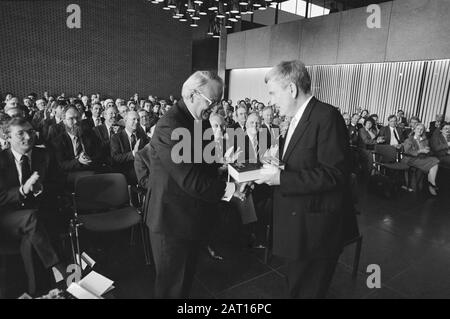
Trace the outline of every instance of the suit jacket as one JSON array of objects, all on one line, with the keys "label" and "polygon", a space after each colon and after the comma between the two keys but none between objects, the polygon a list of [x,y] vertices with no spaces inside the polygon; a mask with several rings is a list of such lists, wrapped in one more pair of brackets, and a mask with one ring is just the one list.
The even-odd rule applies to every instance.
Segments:
[{"label": "suit jacket", "polygon": [[[125,129],[111,136],[110,148],[111,146],[111,156],[113,169],[118,172],[124,174],[127,179],[127,182],[131,185],[137,185],[137,180],[136,173],[134,167],[134,158],[128,136]],[[136,130],[136,136],[137,140],[140,140],[139,147],[139,151],[149,142],[148,137],[139,130]]]},{"label": "suit jacket", "polygon": [[445,137],[441,132],[440,130],[435,130],[430,140],[430,146],[432,151],[435,156],[439,157],[443,157],[448,155],[449,146],[447,141]]},{"label": "suit jacket", "polygon": [[356,126],[354,126],[350,124],[347,126],[348,134],[350,141],[350,145],[356,146],[358,145],[359,137],[359,131],[363,126],[360,124],[358,122]]},{"label": "suit jacket", "polygon": [[147,190],[149,189],[150,171],[150,144],[147,144],[146,146],[136,153],[134,162],[134,166],[137,178],[138,185]]},{"label": "suit jacket", "polygon": [[40,177],[40,180],[44,187],[43,193],[36,197],[32,195],[25,197],[20,194],[19,189],[21,187],[13,153],[10,149],[6,150],[0,152],[0,218],[2,212],[13,211],[21,209],[34,208],[38,208],[43,203],[55,202],[53,196],[62,188],[58,186],[60,183],[60,173],[54,161],[54,159],[46,149],[36,147],[32,149],[31,164],[31,172],[37,171]]},{"label": "suit jacket", "polygon": [[443,123],[445,122],[441,122],[438,126],[437,128],[436,125],[436,121],[431,121],[433,122],[430,122],[429,128],[429,132],[430,136],[432,136],[436,129],[436,128],[441,129],[443,127]]},{"label": "suit jacket", "polygon": [[[268,149],[272,145],[278,144],[279,141],[277,140],[276,139],[281,132],[279,126],[272,124],[269,129],[265,124],[262,124],[261,127],[260,133],[261,135],[265,135],[265,138],[267,143],[266,145]],[[275,135],[277,136],[273,136],[273,132]]]},{"label": "suit jacket", "polygon": [[[190,137],[194,139],[194,119],[181,99],[178,104],[173,106],[158,122],[150,144],[150,170],[152,175],[150,181],[151,195],[148,207],[148,215],[147,222],[152,232],[160,233],[179,238],[190,239],[206,239],[216,216],[216,206],[224,194],[226,183],[217,177],[217,164],[207,164],[203,160],[197,163],[193,159],[194,153],[189,154],[189,159],[180,163],[175,163],[171,156],[172,148],[178,144],[178,140],[171,140],[172,131],[178,128],[183,128],[190,132]],[[190,147],[195,148],[193,139]]]},{"label": "suit jacket", "polygon": [[[351,195],[350,186],[350,179],[348,131],[342,117],[336,108],[320,101],[313,97],[308,104],[293,134],[282,159],[285,163],[285,168],[280,175],[280,185],[274,187],[273,226],[273,253],[290,259],[305,260],[312,258],[336,256],[340,253],[344,242],[358,233]],[[284,144],[283,140],[279,149],[283,150]]]},{"label": "suit jacket", "polygon": [[[389,126],[384,126],[386,127],[381,128],[379,135],[385,137],[385,141],[384,144],[390,145],[391,135],[391,131]],[[398,127],[395,128],[398,134],[399,140],[399,144],[403,143],[405,135],[402,128]]]},{"label": "suit jacket", "polygon": [[99,140],[101,147],[101,152],[103,160],[105,163],[111,166],[112,165],[111,150],[110,145],[111,137],[115,134],[109,135],[107,126],[104,124],[98,126],[93,128],[93,132],[95,133]]},{"label": "suit jacket", "polygon": [[[95,124],[93,119],[92,116],[91,117],[87,117],[87,118],[81,121],[81,126],[83,130],[92,129],[95,127]],[[102,126],[104,122],[104,118],[100,117],[101,123]]]},{"label": "suit jacket", "polygon": [[45,136],[47,143],[47,144],[51,145],[58,137],[64,133],[65,133],[65,126],[63,122],[61,120],[61,122],[57,124],[56,122],[57,121],[53,119],[48,123],[51,123],[48,128],[47,135]]},{"label": "suit jacket", "polygon": [[82,165],[75,156],[72,141],[69,135],[65,132],[58,136],[53,143],[53,147],[57,161],[61,169],[66,173],[83,170],[94,170],[100,167],[102,163],[100,148],[100,142],[96,135],[91,131],[86,131],[81,133],[80,139],[86,154],[91,158],[92,162],[90,165]]},{"label": "suit jacket", "polygon": [[377,144],[377,136],[374,137],[376,138],[372,138],[372,137],[367,130],[364,127],[359,130],[359,134],[358,147],[362,149],[366,149],[373,150],[375,145]]}]

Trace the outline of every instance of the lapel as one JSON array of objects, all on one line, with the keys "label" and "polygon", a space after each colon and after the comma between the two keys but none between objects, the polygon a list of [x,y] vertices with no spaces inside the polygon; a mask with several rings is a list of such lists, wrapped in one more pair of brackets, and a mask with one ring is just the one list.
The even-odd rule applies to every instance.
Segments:
[{"label": "lapel", "polygon": [[123,146],[124,153],[132,152],[131,147],[126,130],[124,129],[120,134],[119,136],[122,144]]},{"label": "lapel", "polygon": [[[309,119],[312,109],[317,100],[313,96],[312,98],[306,107],[304,112],[289,142],[289,144],[285,153],[282,159],[286,163],[293,150],[298,141],[300,140],[309,124],[310,124]],[[282,153],[284,148],[284,144],[281,150]]]},{"label": "lapel", "polygon": [[7,163],[8,167],[7,171],[9,171],[10,176],[12,183],[13,181],[13,186],[20,186],[19,176],[18,174],[14,156],[11,150],[9,148],[7,151],[8,157],[8,161]]},{"label": "lapel", "polygon": [[101,134],[102,141],[108,141],[110,140],[108,130],[106,125],[104,124],[103,124],[99,126],[100,136]]},{"label": "lapel", "polygon": [[62,141],[64,145],[64,147],[67,151],[69,156],[67,156],[71,158],[71,159],[75,158],[75,153],[74,153],[72,141],[70,137],[67,132],[64,132],[62,136]]}]

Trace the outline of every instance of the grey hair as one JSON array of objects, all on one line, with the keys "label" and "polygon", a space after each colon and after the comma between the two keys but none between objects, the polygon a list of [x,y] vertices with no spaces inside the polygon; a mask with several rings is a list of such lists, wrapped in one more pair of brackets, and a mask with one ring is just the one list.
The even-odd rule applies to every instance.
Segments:
[{"label": "grey hair", "polygon": [[298,89],[302,90],[304,94],[311,93],[311,79],[305,65],[302,61],[298,60],[294,60],[292,61],[285,61],[281,62],[274,67],[266,74],[265,79],[265,84],[270,80],[280,81],[285,87],[290,83],[294,83]]},{"label": "grey hair", "polygon": [[223,89],[223,80],[215,72],[209,71],[197,71],[191,75],[184,83],[182,87],[182,95],[183,99],[189,99],[195,91],[200,89],[205,86],[212,81],[218,81]]}]

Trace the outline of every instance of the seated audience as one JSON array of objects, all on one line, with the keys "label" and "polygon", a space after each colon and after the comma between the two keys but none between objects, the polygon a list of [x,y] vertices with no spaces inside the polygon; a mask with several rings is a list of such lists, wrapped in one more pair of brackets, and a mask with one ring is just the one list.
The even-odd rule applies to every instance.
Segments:
[{"label": "seated audience", "polygon": [[429,192],[435,197],[437,194],[436,178],[439,166],[439,159],[435,157],[431,156],[431,151],[428,140],[426,136],[425,126],[420,123],[416,125],[414,132],[404,143],[404,153],[405,155],[401,161],[404,162],[408,165],[416,168],[422,171],[428,175]]},{"label": "seated audience", "polygon": [[82,120],[81,127],[84,129],[92,129],[103,124],[104,120],[101,116],[102,111],[102,107],[100,103],[98,102],[97,102],[92,105],[90,112],[91,111],[92,116]]},{"label": "seated audience", "polygon": [[261,129],[267,134],[266,138],[267,144],[267,148],[270,148],[270,145],[278,144],[279,143],[280,131],[279,126],[273,124],[273,122],[274,117],[272,107],[268,106],[262,110],[262,115],[263,121]]},{"label": "seated audience", "polygon": [[399,127],[403,128],[404,129],[408,124],[406,117],[403,115],[405,115],[403,110],[398,110],[397,113],[397,120]]}]

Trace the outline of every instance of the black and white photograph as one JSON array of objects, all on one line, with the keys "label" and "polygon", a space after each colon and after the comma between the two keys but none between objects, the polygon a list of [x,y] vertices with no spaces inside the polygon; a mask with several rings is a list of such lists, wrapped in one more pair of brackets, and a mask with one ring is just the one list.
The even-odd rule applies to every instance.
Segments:
[{"label": "black and white photograph", "polygon": [[[290,300],[287,306],[299,299],[450,299],[450,0],[0,0],[0,299],[153,299],[155,308],[169,315],[223,316],[274,315],[283,313],[279,301]],[[161,299],[173,301],[163,306]]]}]

